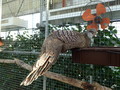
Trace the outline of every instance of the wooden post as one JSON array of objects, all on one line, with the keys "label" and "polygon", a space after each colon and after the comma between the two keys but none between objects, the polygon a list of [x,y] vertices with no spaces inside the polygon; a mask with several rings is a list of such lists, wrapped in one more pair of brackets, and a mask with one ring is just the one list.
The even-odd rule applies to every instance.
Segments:
[{"label": "wooden post", "polygon": [[62,0],[62,7],[65,7],[66,5],[66,0]]}]

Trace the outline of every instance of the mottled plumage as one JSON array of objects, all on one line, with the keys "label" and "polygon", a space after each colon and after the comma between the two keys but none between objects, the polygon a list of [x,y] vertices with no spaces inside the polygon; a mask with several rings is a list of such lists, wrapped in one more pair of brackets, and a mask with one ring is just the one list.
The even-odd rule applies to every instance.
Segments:
[{"label": "mottled plumage", "polygon": [[40,55],[36,63],[34,64],[33,69],[30,73],[21,84],[21,85],[25,85],[26,86],[30,84],[40,76],[42,75],[51,68],[51,67],[56,61],[60,53],[62,53],[68,50],[69,49],[75,48],[79,48],[88,47],[90,44],[92,36],[95,35],[96,31],[94,30],[87,31],[83,33],[80,33],[76,31],[60,30],[56,31],[55,31],[46,38],[44,42],[41,50],[42,50]]}]

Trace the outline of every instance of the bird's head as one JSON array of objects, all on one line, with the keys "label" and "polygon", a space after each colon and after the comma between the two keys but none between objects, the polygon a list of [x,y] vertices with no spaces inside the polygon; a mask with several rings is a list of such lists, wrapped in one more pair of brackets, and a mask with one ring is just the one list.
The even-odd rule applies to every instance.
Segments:
[{"label": "bird's head", "polygon": [[88,37],[91,39],[92,37],[96,35],[97,31],[95,29],[91,29],[86,32]]}]

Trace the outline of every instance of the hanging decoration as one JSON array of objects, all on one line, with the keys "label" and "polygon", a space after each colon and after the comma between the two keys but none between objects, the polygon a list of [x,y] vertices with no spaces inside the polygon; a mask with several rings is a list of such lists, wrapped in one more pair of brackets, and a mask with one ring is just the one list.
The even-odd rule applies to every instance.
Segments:
[{"label": "hanging decoration", "polygon": [[104,5],[100,3],[98,5],[97,3],[96,10],[96,14],[92,15],[94,14],[91,14],[91,9],[88,9],[83,13],[82,18],[83,20],[88,22],[87,29],[88,30],[93,29],[98,30],[100,25],[102,29],[103,29],[107,28],[110,22],[110,19],[107,17],[103,18],[102,15],[103,14],[107,13],[106,12],[106,9]]}]

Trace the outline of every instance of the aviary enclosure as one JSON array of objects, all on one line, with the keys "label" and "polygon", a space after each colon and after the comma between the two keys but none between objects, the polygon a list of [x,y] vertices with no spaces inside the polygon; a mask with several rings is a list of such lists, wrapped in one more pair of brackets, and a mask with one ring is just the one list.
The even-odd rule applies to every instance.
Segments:
[{"label": "aviary enclosure", "polygon": [[[107,88],[107,90],[119,90],[120,88],[120,38],[120,13],[120,0],[3,0],[1,4],[2,4],[2,11],[1,32],[1,36],[3,40],[4,44],[0,49],[0,90],[80,90],[85,89],[91,90],[90,88],[94,86],[94,82],[98,83],[96,87],[98,86],[97,90],[104,90],[103,87]],[[32,65],[34,64],[38,57],[41,50],[41,47],[45,38],[52,32],[56,30],[68,30],[81,32],[85,32],[87,28],[92,27],[88,25],[90,25],[94,22],[96,22],[95,19],[91,20],[85,19],[81,17],[87,9],[91,9],[91,13],[86,16],[92,15],[97,17],[97,21],[103,22],[103,18],[109,18],[109,20],[104,20],[107,27],[103,28],[101,23],[97,23],[94,27],[98,26],[97,34],[92,41],[90,47],[86,48],[69,50],[65,53],[61,53],[56,63],[50,70],[40,77],[30,85],[25,87],[19,85],[32,69]],[[105,6],[106,12],[102,13],[99,18],[97,15],[100,16],[96,12],[96,6],[101,3]],[[104,11],[103,8],[99,11]],[[106,22],[106,21],[110,20],[110,22]],[[17,24],[21,22],[23,24]],[[15,22],[10,22],[13,20]],[[96,89],[91,89],[94,90]]]}]

